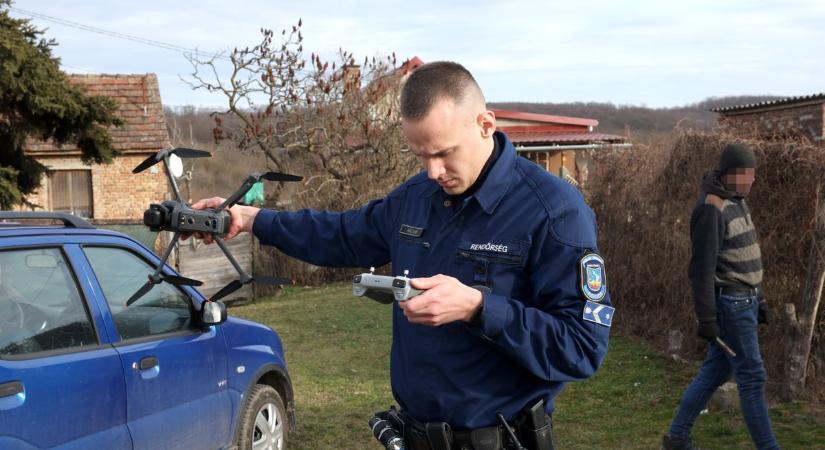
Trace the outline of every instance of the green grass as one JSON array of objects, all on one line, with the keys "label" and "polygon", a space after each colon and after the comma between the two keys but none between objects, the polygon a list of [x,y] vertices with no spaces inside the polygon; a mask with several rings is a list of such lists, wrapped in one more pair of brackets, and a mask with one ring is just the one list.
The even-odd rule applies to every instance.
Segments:
[{"label": "green grass", "polygon": [[[271,325],[282,337],[296,398],[298,432],[291,436],[290,450],[350,449],[380,449],[367,427],[367,421],[375,411],[385,409],[393,402],[389,385],[389,353],[391,337],[390,308],[368,300],[352,297],[349,285],[338,284],[319,288],[288,288],[283,295],[251,305],[231,309],[229,313]],[[696,371],[697,366],[675,363],[631,337],[613,336],[606,360],[595,377],[585,382],[570,384],[559,397],[554,415],[558,447],[562,449],[657,449],[661,436],[666,430],[683,391]],[[784,449],[795,450],[825,449],[825,418],[812,414],[808,404],[780,404],[770,410],[778,440]],[[696,443],[708,449],[753,449],[740,414],[712,412],[699,418],[693,434]]]}]

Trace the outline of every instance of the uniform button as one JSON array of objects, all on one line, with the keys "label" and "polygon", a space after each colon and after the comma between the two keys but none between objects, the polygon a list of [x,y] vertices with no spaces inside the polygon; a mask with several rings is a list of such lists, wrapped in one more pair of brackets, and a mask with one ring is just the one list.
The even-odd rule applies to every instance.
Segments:
[{"label": "uniform button", "polygon": [[449,200],[444,200],[443,205],[446,208],[448,208],[452,206],[452,202]]}]

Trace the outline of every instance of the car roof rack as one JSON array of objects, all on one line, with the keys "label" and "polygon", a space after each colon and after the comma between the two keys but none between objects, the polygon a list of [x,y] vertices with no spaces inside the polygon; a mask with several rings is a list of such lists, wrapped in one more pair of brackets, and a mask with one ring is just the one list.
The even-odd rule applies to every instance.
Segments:
[{"label": "car roof rack", "polygon": [[28,220],[51,220],[62,221],[65,227],[79,228],[84,229],[94,229],[95,227],[87,221],[77,216],[71,214],[56,212],[28,211],[0,211],[0,221],[25,219]]}]

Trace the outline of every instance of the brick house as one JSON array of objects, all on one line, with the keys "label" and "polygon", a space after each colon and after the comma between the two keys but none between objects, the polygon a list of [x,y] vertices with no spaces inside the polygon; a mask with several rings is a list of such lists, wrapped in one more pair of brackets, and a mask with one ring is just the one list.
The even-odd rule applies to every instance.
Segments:
[{"label": "brick house", "polygon": [[822,143],[825,139],[825,92],[806,96],[790,97],[784,99],[712,109],[711,111],[720,113],[719,122],[723,129],[740,135],[770,138],[803,137],[815,143]]},{"label": "brick house", "polygon": [[69,212],[89,219],[98,224],[142,224],[142,214],[148,204],[162,200],[170,189],[166,178],[159,165],[136,175],[130,171],[150,154],[171,146],[164,117],[157,79],[154,74],[106,75],[72,75],[68,77],[72,84],[83,87],[89,95],[102,95],[113,99],[118,105],[117,115],[124,121],[123,126],[111,129],[113,147],[120,153],[111,164],[86,165],[81,161],[79,149],[66,146],[59,148],[51,142],[29,142],[25,153],[51,169],[44,177],[39,191],[27,197],[28,201],[47,211]]},{"label": "brick house", "polygon": [[[161,163],[135,175],[131,170],[158,150],[171,147],[162,106],[156,74],[130,74],[126,75],[69,75],[70,82],[84,88],[88,94],[107,96],[118,104],[117,114],[125,123],[121,126],[110,130],[114,149],[120,153],[111,164],[86,165],[81,162],[79,149],[67,147],[59,148],[51,142],[31,142],[25,152],[50,168],[50,173],[44,177],[40,191],[26,199],[45,210],[67,212],[87,218],[97,226],[123,232],[132,236],[159,254],[166,246],[171,233],[154,233],[143,224],[143,213],[149,204],[172,198],[171,189]],[[179,243],[168,262],[184,275],[203,281],[205,285],[199,289],[205,295],[210,296],[238,275],[217,246],[202,246],[197,239],[189,239],[185,244]],[[252,272],[253,238],[246,234],[227,243],[241,265],[248,273]],[[254,297],[253,288],[248,285],[223,300],[228,301]]]}]

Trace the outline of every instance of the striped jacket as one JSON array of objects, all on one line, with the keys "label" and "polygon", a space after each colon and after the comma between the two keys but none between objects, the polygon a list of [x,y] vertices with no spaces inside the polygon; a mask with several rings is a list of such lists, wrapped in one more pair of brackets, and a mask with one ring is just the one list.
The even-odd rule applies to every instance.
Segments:
[{"label": "striped jacket", "polygon": [[715,294],[718,286],[758,287],[762,281],[763,272],[760,247],[757,241],[757,236],[745,199],[736,197],[722,198],[719,194],[703,193],[695,205],[690,223],[692,251],[689,271],[698,320],[703,321],[716,320]]}]

